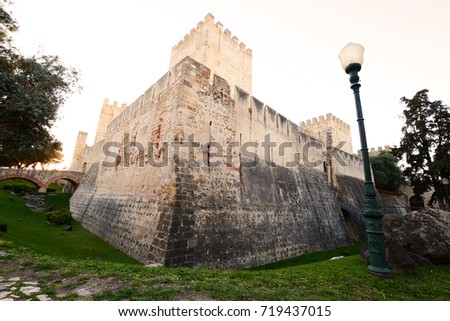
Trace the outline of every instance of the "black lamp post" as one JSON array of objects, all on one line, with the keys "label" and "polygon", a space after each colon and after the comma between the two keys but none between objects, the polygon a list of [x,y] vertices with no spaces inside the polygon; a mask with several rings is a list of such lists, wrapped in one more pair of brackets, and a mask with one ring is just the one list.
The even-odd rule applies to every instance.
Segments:
[{"label": "black lamp post", "polygon": [[370,263],[368,269],[370,273],[384,277],[388,277],[392,274],[387,263],[385,248],[383,228],[381,219],[383,215],[380,209],[376,196],[376,192],[372,177],[370,164],[363,116],[359,92],[360,85],[358,73],[362,68],[364,48],[360,44],[350,43],[339,52],[339,58],[346,73],[350,75],[350,87],[353,91],[355,99],[358,125],[360,137],[365,179],[365,204],[364,213],[368,245],[368,249],[370,254]]},{"label": "black lamp post", "polygon": [[441,182],[444,187],[445,191],[445,199],[446,209],[449,213],[450,212],[449,195],[448,187],[449,183],[449,179],[445,178],[442,178]]}]

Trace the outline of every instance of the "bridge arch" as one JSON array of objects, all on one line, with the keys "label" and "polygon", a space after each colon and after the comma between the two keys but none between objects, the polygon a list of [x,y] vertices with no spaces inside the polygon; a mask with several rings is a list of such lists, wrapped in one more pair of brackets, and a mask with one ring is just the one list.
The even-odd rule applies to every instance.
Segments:
[{"label": "bridge arch", "polygon": [[21,179],[26,180],[34,184],[38,189],[40,191],[44,184],[41,180],[35,177],[21,173],[12,173],[10,174],[4,174],[0,175],[0,181],[6,180],[9,179]]},{"label": "bridge arch", "polygon": [[63,174],[52,177],[46,181],[43,185],[39,190],[39,192],[45,193],[49,185],[59,180],[63,179],[69,182],[73,185],[75,191],[80,183],[80,179],[75,176],[75,175],[68,173],[67,174]]},{"label": "bridge arch", "polygon": [[22,179],[30,182],[35,185],[40,193],[45,193],[49,185],[59,180],[63,179],[71,183],[75,189],[79,186],[81,179],[79,173],[66,171],[39,171],[17,170],[0,169],[0,181],[8,179]]}]

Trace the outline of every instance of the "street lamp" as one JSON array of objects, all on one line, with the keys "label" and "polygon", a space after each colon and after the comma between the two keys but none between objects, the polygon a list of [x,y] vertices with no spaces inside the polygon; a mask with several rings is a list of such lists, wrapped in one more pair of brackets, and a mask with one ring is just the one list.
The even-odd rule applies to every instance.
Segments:
[{"label": "street lamp", "polygon": [[445,178],[442,178],[441,182],[444,186],[445,192],[445,198],[446,208],[449,213],[450,211],[449,196],[448,187],[449,183],[449,179]]},{"label": "street lamp", "polygon": [[357,116],[361,145],[361,150],[363,161],[365,181],[364,185],[365,187],[365,200],[364,215],[365,219],[370,263],[368,269],[370,273],[385,277],[392,275],[387,263],[382,222],[382,213],[377,202],[375,187],[373,182],[370,164],[363,116],[359,92],[360,85],[358,73],[362,68],[364,48],[361,44],[350,43],[342,49],[339,56],[342,66],[346,73],[350,75],[350,87],[353,91],[355,99]]}]

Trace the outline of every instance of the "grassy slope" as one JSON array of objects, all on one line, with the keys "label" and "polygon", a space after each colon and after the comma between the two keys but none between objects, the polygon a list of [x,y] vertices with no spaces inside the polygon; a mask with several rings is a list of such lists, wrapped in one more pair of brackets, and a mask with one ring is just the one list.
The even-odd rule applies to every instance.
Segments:
[{"label": "grassy slope", "polygon": [[[346,248],[310,254],[300,257],[246,270],[229,271],[217,270],[199,270],[180,268],[145,268],[123,254],[112,248],[74,222],[74,232],[63,232],[60,227],[53,226],[46,223],[42,213],[33,213],[25,205],[21,199],[7,192],[0,191],[0,222],[8,222],[8,234],[0,233],[0,251],[6,251],[13,254],[8,260],[9,264],[17,264],[14,268],[2,268],[2,262],[0,258],[0,276],[11,276],[15,273],[31,269],[44,280],[47,293],[55,300],[58,289],[74,287],[94,279],[111,279],[122,285],[117,290],[104,292],[92,298],[98,300],[181,300],[198,299],[233,300],[450,300],[450,266],[438,266],[417,269],[413,272],[394,276],[388,280],[381,280],[367,273],[367,266],[360,261],[358,256],[359,248],[358,244]],[[62,207],[67,206],[68,196],[60,195],[47,195],[47,202]],[[344,250],[349,252],[351,256],[339,260],[329,261],[330,257],[342,254]],[[73,284],[60,278],[74,276]],[[68,295],[65,299],[75,299],[77,295]]]},{"label": "grassy slope", "polygon": [[[340,260],[317,262],[283,268],[266,270],[238,270],[234,271],[212,270],[198,270],[183,268],[147,268],[137,265],[115,263],[102,261],[66,260],[57,257],[39,256],[30,251],[24,251],[11,244],[6,244],[0,240],[0,249],[14,254],[12,260],[20,260],[19,270],[34,269],[43,280],[47,280],[45,290],[52,298],[56,299],[56,294],[61,287],[72,288],[95,279],[111,280],[121,285],[118,289],[94,295],[91,299],[98,300],[207,300],[222,300],[245,301],[249,300],[292,301],[317,300],[450,300],[450,266],[438,266],[430,268],[419,268],[413,273],[394,275],[392,279],[381,280],[367,273],[367,266],[360,261],[357,254]],[[2,270],[0,258],[0,276],[10,277],[18,269]],[[81,276],[70,283],[65,279],[61,282],[58,276],[68,277]],[[71,300],[77,297],[69,296],[65,298]]]},{"label": "grassy slope", "polygon": [[[8,232],[2,235],[3,239],[11,241],[15,244],[30,248],[39,253],[60,257],[109,261],[127,263],[137,263],[137,262],[109,245],[98,237],[84,229],[78,222],[73,221],[73,231],[69,232],[63,231],[61,226],[52,225],[47,223],[45,218],[44,213],[36,213],[32,211],[27,207],[22,199],[6,191],[0,190],[0,222],[8,223]],[[46,200],[51,204],[56,204],[55,208],[68,207],[69,195],[60,194],[58,195],[48,195]]]}]

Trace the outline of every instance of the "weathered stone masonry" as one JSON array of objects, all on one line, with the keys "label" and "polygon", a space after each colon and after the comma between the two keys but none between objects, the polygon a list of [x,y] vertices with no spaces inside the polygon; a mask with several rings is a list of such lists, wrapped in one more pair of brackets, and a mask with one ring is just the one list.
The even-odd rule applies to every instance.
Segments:
[{"label": "weathered stone masonry", "polygon": [[[244,167],[238,150],[232,157],[216,157],[212,161],[222,161],[223,165],[216,168],[205,166],[195,167],[188,164],[188,149],[181,147],[178,155],[169,154],[169,165],[158,168],[148,165],[140,167],[138,161],[132,162],[126,168],[122,161],[111,167],[102,166],[102,161],[111,162],[108,156],[99,154],[99,161],[87,172],[87,177],[74,194],[71,205],[74,216],[85,226],[118,248],[145,263],[158,263],[172,266],[176,265],[232,268],[260,264],[313,251],[348,244],[345,225],[338,205],[322,173],[303,165],[290,169],[278,165],[269,166],[263,162],[254,167]],[[125,132],[133,137],[133,141],[145,144],[148,140],[159,146],[164,142],[178,141],[182,147],[188,136],[192,134],[201,145],[213,141],[224,145],[239,140],[243,133],[237,132],[240,112],[235,108],[241,108],[231,99],[230,88],[225,80],[215,75],[211,76],[209,69],[189,58],[186,58],[171,70],[167,88],[132,113],[117,127],[110,126],[105,141],[123,142]],[[194,160],[204,160],[204,149],[194,149]],[[300,137],[297,131],[293,136]]]},{"label": "weathered stone masonry", "polygon": [[[71,211],[81,224],[118,248],[146,264],[154,263],[169,266],[180,266],[220,268],[237,268],[262,264],[314,251],[339,247],[349,243],[352,235],[341,211],[341,205],[349,209],[357,227],[362,221],[359,195],[343,188],[347,181],[338,177],[350,177],[359,183],[363,173],[360,159],[349,150],[333,150],[337,140],[350,137],[349,126],[332,116],[298,126],[268,106],[251,96],[251,52],[208,14],[203,21],[173,49],[170,70],[133,103],[125,109],[104,129],[104,121],[99,141],[94,146],[82,148],[86,141],[86,133],[80,134],[72,169],[86,171],[86,176],[71,199]],[[345,165],[331,158],[332,152],[345,161]],[[338,132],[329,127],[335,123],[340,125]],[[321,131],[313,135],[309,132],[315,128]],[[269,136],[271,144],[263,147]]]}]

